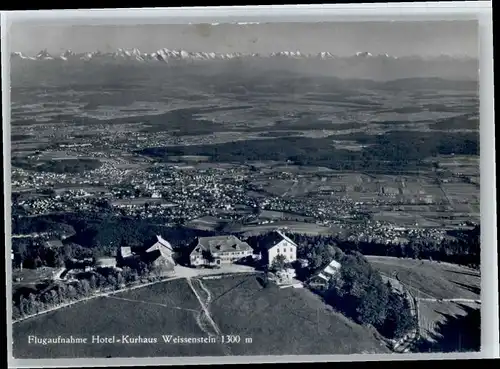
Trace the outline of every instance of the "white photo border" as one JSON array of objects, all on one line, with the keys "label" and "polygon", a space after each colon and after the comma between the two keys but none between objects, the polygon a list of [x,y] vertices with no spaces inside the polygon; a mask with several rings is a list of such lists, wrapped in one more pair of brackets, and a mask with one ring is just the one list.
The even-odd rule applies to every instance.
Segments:
[{"label": "white photo border", "polygon": [[295,362],[325,362],[451,359],[497,358],[499,354],[498,268],[497,261],[495,154],[493,61],[492,3],[487,1],[427,2],[409,3],[301,5],[229,7],[157,8],[122,9],[17,11],[1,12],[2,107],[4,161],[4,215],[6,220],[11,219],[11,159],[10,112],[10,41],[8,32],[10,24],[23,22],[31,25],[52,23],[56,24],[105,25],[212,23],[338,22],[385,21],[477,20],[480,50],[480,193],[481,229],[481,318],[481,351],[477,353],[430,354],[368,354],[334,355],[240,356],[228,357],[113,358],[51,359],[13,359],[12,354],[12,293],[11,239],[11,221],[5,221],[5,249],[7,292],[7,319],[8,365],[13,368],[56,367],[83,367],[104,366],[233,364]]}]

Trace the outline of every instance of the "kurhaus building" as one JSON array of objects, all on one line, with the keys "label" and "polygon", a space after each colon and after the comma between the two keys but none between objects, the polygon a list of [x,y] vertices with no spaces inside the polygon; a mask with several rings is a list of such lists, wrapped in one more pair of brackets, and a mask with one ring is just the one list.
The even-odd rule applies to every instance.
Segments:
[{"label": "kurhaus building", "polygon": [[276,230],[265,237],[262,241],[260,247],[261,256],[264,263],[268,265],[272,265],[278,255],[282,255],[287,263],[293,263],[297,258],[297,244],[293,241],[280,230]]},{"label": "kurhaus building", "polygon": [[198,238],[194,245],[194,248],[190,255],[190,266],[214,265],[229,264],[250,256],[253,254],[253,250],[249,244],[240,240],[236,237],[232,235],[227,236],[203,237]]}]

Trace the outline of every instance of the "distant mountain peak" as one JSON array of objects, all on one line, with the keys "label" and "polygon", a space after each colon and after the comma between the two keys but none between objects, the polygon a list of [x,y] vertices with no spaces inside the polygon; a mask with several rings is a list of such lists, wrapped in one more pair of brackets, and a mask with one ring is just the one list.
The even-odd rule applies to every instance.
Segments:
[{"label": "distant mountain peak", "polygon": [[364,51],[360,51],[355,53],[355,56],[360,57],[373,57],[373,56],[370,52]]},{"label": "distant mountain peak", "polygon": [[23,59],[26,59],[35,60],[35,58],[30,56],[27,56],[20,52],[13,52],[12,55],[12,57]]},{"label": "distant mountain peak", "polygon": [[53,58],[49,52],[45,49],[43,50],[42,50],[37,54],[35,58],[41,60],[52,60]]},{"label": "distant mountain peak", "polygon": [[113,52],[105,52],[97,51],[76,53],[69,49],[65,51],[58,56],[51,55],[46,49],[42,50],[35,56],[27,56],[20,52],[15,52],[11,53],[12,58],[35,60],[61,60],[65,61],[78,60],[82,60],[89,61],[94,59],[105,60],[126,60],[142,62],[153,61],[159,61],[167,63],[177,60],[189,61],[204,60],[228,60],[244,58],[276,58],[299,59],[313,58],[314,59],[350,59],[348,58],[393,60],[400,59],[439,60],[448,59],[468,59],[465,56],[457,57],[446,55],[441,55],[433,58],[416,56],[410,56],[399,58],[385,53],[373,54],[367,51],[360,51],[350,56],[344,56],[340,57],[329,51],[323,51],[316,53],[305,53],[299,50],[292,51],[292,50],[279,51],[268,53],[247,53],[233,52],[229,53],[209,52],[198,52],[188,51],[181,49],[174,49],[162,48],[150,53],[146,53],[142,52],[137,48],[128,49],[124,48],[120,48]]}]

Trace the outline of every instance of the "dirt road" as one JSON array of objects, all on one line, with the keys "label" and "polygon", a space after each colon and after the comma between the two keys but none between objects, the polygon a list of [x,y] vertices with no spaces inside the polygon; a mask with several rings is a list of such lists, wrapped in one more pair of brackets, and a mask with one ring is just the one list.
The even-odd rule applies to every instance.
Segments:
[{"label": "dirt road", "polygon": [[423,301],[442,302],[456,302],[461,303],[459,302],[466,303],[476,303],[480,304],[482,300],[474,299],[455,298],[447,299],[425,298],[418,298],[419,301]]}]

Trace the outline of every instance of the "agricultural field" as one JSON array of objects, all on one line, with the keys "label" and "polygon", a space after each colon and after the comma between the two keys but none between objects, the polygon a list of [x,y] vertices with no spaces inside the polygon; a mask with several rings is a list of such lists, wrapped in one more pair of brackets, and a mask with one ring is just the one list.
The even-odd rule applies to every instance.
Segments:
[{"label": "agricultural field", "polygon": [[277,228],[287,228],[290,233],[313,235],[320,235],[331,234],[335,231],[332,228],[311,223],[307,223],[292,221],[277,221],[269,224],[253,225],[232,225],[224,230],[227,232],[242,234],[245,236],[251,236],[266,233],[274,230]]},{"label": "agricultural field", "polygon": [[49,151],[47,150],[37,156],[40,161],[61,160],[62,160],[79,159],[77,158],[83,159],[83,157],[78,157],[71,153],[66,151]]},{"label": "agricultural field", "polygon": [[480,321],[476,321],[479,315],[480,307],[480,275],[478,271],[452,264],[436,262],[373,256],[366,256],[374,268],[381,272],[384,278],[393,276],[397,273],[398,278],[403,284],[417,299],[419,332],[422,340],[416,351],[447,352],[454,352],[459,350],[474,351],[479,344]]},{"label": "agricultural field", "polygon": [[[425,228],[453,228],[460,227],[466,221],[479,221],[479,188],[474,184],[466,183],[461,179],[455,179],[446,183],[438,184],[436,179],[422,175],[406,175],[402,176],[388,175],[368,175],[357,173],[338,172],[332,171],[321,174],[311,174],[291,166],[292,170],[288,171],[284,166],[282,172],[296,172],[301,174],[292,179],[272,179],[261,177],[252,182],[253,186],[263,192],[275,197],[280,197],[284,199],[321,199],[327,197],[333,201],[347,200],[356,203],[359,209],[371,215],[372,220],[412,228],[416,227]],[[274,167],[274,174],[280,172]],[[287,218],[292,221],[300,219]]]},{"label": "agricultural field", "polygon": [[176,206],[176,204],[170,203],[167,201],[161,198],[141,197],[142,198],[137,198],[117,199],[112,201],[111,204],[114,206],[143,206],[147,203],[157,205],[162,205],[172,207]]},{"label": "agricultural field", "polygon": [[109,192],[109,191],[106,187],[100,186],[93,186],[77,185],[67,184],[69,185],[54,187],[53,189],[56,195],[60,195],[68,191],[84,191],[88,193],[95,194],[105,194]]},{"label": "agricultural field", "polygon": [[[248,276],[222,277],[218,279],[192,279],[193,291],[186,279],[179,279],[80,303],[15,324],[13,329],[14,357],[22,358],[131,357],[241,355],[389,353],[385,345],[377,339],[375,332],[356,324],[329,308],[316,296],[304,289],[280,289],[273,285],[263,287],[258,281],[256,275]],[[124,335],[158,338],[158,343],[127,344],[122,343],[108,344],[76,344],[36,345],[27,343],[29,334],[41,337],[90,337],[97,335],[104,337],[114,336],[119,339]],[[194,291],[206,306],[220,335],[240,336],[240,343],[226,344],[216,343],[194,344],[165,344],[161,336],[204,337],[215,332],[209,321],[203,317],[201,304]],[[78,319],[84,315],[87,319]]]},{"label": "agricultural field", "polygon": [[[448,335],[449,332],[443,332],[443,326],[449,325],[452,320],[463,317],[466,315],[471,313],[471,310],[480,310],[480,304],[475,302],[434,301],[419,301],[419,318],[420,336],[430,342],[436,342],[446,335],[446,339],[458,341],[461,334],[464,344],[468,335],[466,331],[467,327],[458,327],[457,332],[453,332],[453,335]],[[460,344],[459,342],[455,342],[457,349]]]},{"label": "agricultural field", "polygon": [[464,183],[453,183],[451,184],[443,184],[442,187],[443,190],[446,194],[447,199],[453,204],[457,203],[459,204],[463,203],[470,204],[479,204],[479,190],[476,185]]},{"label": "agricultural field", "polygon": [[[441,184],[436,183],[435,178],[428,178],[423,175],[413,176],[366,175],[355,173],[326,173],[322,176],[317,174],[312,175],[300,169],[300,176],[295,179],[275,179],[269,180],[263,178],[252,182],[253,185],[272,195],[290,198],[296,198],[324,193],[334,193],[340,196],[346,196],[355,201],[361,201],[365,200],[370,203],[378,201],[389,203],[394,202],[406,204],[427,204],[431,205],[442,204],[447,204],[452,207],[464,204],[479,204],[479,188],[474,184],[466,183],[459,180]],[[286,168],[281,168],[285,172],[297,172]],[[275,167],[274,172],[279,171]]]},{"label": "agricultural field", "polygon": [[207,161],[211,158],[207,156],[185,155],[183,156],[170,156],[169,155],[168,160],[174,162],[202,162]]},{"label": "agricultural field", "polygon": [[259,220],[294,220],[303,222],[308,221],[312,222],[315,219],[311,217],[307,217],[287,212],[277,211],[266,210],[262,210],[259,214],[258,216]]},{"label": "agricultural field", "polygon": [[403,259],[390,257],[366,256],[369,261],[375,269],[388,276],[397,273],[398,278],[404,283],[417,298],[444,299],[467,299],[476,300],[480,299],[480,272],[472,269],[451,264],[425,260]]},{"label": "agricultural field", "polygon": [[186,223],[186,227],[199,230],[208,231],[213,231],[222,226],[226,223],[226,222],[222,220],[215,217],[209,216],[205,216],[203,217],[197,218],[190,221]]},{"label": "agricultural field", "polygon": [[[326,305],[315,295],[306,289],[281,289],[271,284],[263,287],[256,276],[236,276],[217,279],[203,279],[200,291],[208,292],[208,308],[214,321],[223,334],[240,335],[242,344],[228,346],[232,355],[280,355],[378,353],[386,353],[390,351],[375,336],[374,332],[352,322]],[[251,343],[245,341],[251,337]]]},{"label": "agricultural field", "polygon": [[[221,346],[217,344],[164,344],[161,335],[170,335],[188,337],[206,337],[195,319],[201,308],[195,296],[185,280],[175,280],[107,297],[98,298],[18,323],[13,328],[13,357],[24,358],[48,358],[52,357],[65,358],[88,357],[147,357],[170,356],[219,356],[224,354]],[[36,335],[40,337],[70,337],[91,337],[96,334],[102,337],[129,335],[135,337],[158,337],[158,344],[84,344],[34,345],[28,343],[28,335]]]},{"label": "agricultural field", "polygon": [[426,221],[420,214],[407,212],[397,211],[383,211],[372,214],[372,219],[375,221],[397,224],[399,226],[409,226],[407,227],[415,226],[415,224],[419,224],[421,226],[429,225],[430,226],[438,226],[438,223]]},{"label": "agricultural field", "polygon": [[[290,166],[290,170],[286,167],[279,169],[285,172],[292,172],[303,175],[295,180],[290,180],[278,179],[267,181],[263,180],[253,182],[254,185],[261,186],[263,190],[275,196],[300,197],[310,194],[324,191],[347,192],[356,192],[353,187],[358,186],[360,193],[365,185],[365,191],[371,190],[377,192],[376,186],[370,186],[372,180],[367,176],[360,174],[343,173],[332,175],[331,172],[326,172],[324,177],[318,178],[318,173],[312,174],[307,171]],[[280,168],[274,168],[275,172]]]},{"label": "agricultural field", "polygon": [[455,175],[463,174],[464,175],[479,176],[480,170],[480,165],[478,157],[461,156],[444,156],[437,158],[438,167],[452,172]]}]

